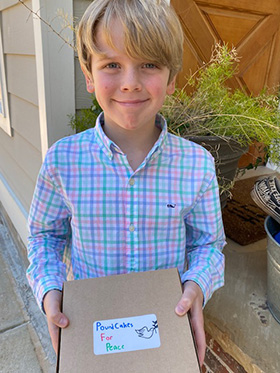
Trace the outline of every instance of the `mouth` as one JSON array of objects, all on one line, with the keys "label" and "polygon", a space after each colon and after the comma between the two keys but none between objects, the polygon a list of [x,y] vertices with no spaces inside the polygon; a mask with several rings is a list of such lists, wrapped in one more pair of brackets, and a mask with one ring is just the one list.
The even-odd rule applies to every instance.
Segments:
[{"label": "mouth", "polygon": [[144,99],[140,100],[139,99],[135,100],[113,100],[113,101],[122,106],[131,107],[139,106],[149,101],[149,99]]}]

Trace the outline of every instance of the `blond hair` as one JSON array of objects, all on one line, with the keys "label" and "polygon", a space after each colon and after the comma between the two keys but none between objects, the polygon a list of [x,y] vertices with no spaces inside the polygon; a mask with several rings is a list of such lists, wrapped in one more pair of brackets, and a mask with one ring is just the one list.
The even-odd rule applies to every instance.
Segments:
[{"label": "blond hair", "polygon": [[94,0],[87,8],[79,24],[77,35],[77,46],[79,61],[84,72],[91,78],[91,58],[93,54],[101,54],[96,41],[97,27],[101,27],[101,29],[108,45],[114,48],[111,37],[114,30],[111,29],[111,23],[113,19],[119,20],[123,26],[124,34],[124,43],[125,53],[132,58],[143,58],[148,61],[155,62],[167,67],[170,71],[169,82],[181,69],[182,65],[183,43],[183,34],[179,19],[172,7],[168,4],[166,0]]}]

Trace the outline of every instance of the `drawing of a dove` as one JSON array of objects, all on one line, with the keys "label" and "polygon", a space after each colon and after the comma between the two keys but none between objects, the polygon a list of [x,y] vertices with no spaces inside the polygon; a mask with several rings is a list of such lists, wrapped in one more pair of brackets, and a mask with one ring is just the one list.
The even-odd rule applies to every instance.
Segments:
[{"label": "drawing of a dove", "polygon": [[135,330],[139,337],[147,339],[149,339],[153,336],[154,330],[155,332],[157,327],[158,329],[157,321],[153,321],[153,325],[149,330],[146,325],[140,329],[135,329]]}]

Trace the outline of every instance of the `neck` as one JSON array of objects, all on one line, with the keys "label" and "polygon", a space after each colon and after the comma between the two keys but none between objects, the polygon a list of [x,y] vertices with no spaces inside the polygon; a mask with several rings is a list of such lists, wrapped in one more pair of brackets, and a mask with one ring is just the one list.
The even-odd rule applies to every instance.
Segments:
[{"label": "neck", "polygon": [[154,125],[152,128],[143,130],[136,131],[132,130],[130,131],[120,128],[113,128],[113,132],[110,127],[109,129],[105,124],[103,129],[106,135],[127,155],[128,162],[134,171],[138,168],[148,154],[159,137],[161,130]]}]

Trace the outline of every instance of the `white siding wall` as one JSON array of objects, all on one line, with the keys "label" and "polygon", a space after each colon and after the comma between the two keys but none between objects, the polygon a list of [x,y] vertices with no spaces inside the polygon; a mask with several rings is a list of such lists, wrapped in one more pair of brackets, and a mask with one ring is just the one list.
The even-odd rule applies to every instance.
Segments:
[{"label": "white siding wall", "polygon": [[[0,127],[0,200],[12,221],[22,240],[26,244],[27,234],[26,221],[38,173],[46,150],[56,140],[71,133],[67,115],[73,113],[75,109],[74,100],[74,60],[73,49],[69,53],[69,48],[34,15],[22,4],[15,0],[0,0],[0,13],[2,24],[2,34],[7,84],[12,136],[7,135]],[[60,31],[62,27],[61,20],[57,20],[57,9],[60,8],[71,17],[72,13],[72,0],[26,0],[25,3],[28,8],[40,13],[42,18],[50,23],[54,21],[54,26]]]},{"label": "white siding wall", "polygon": [[[5,0],[1,6],[2,32],[3,46],[11,124],[12,130],[12,137],[9,136],[0,128],[0,200],[11,217],[15,224],[19,226],[18,230],[24,241],[26,233],[25,222],[31,200],[37,173],[41,164],[41,150],[37,92],[36,69],[32,18],[27,9],[17,2]],[[31,7],[30,0],[25,3]]]}]

